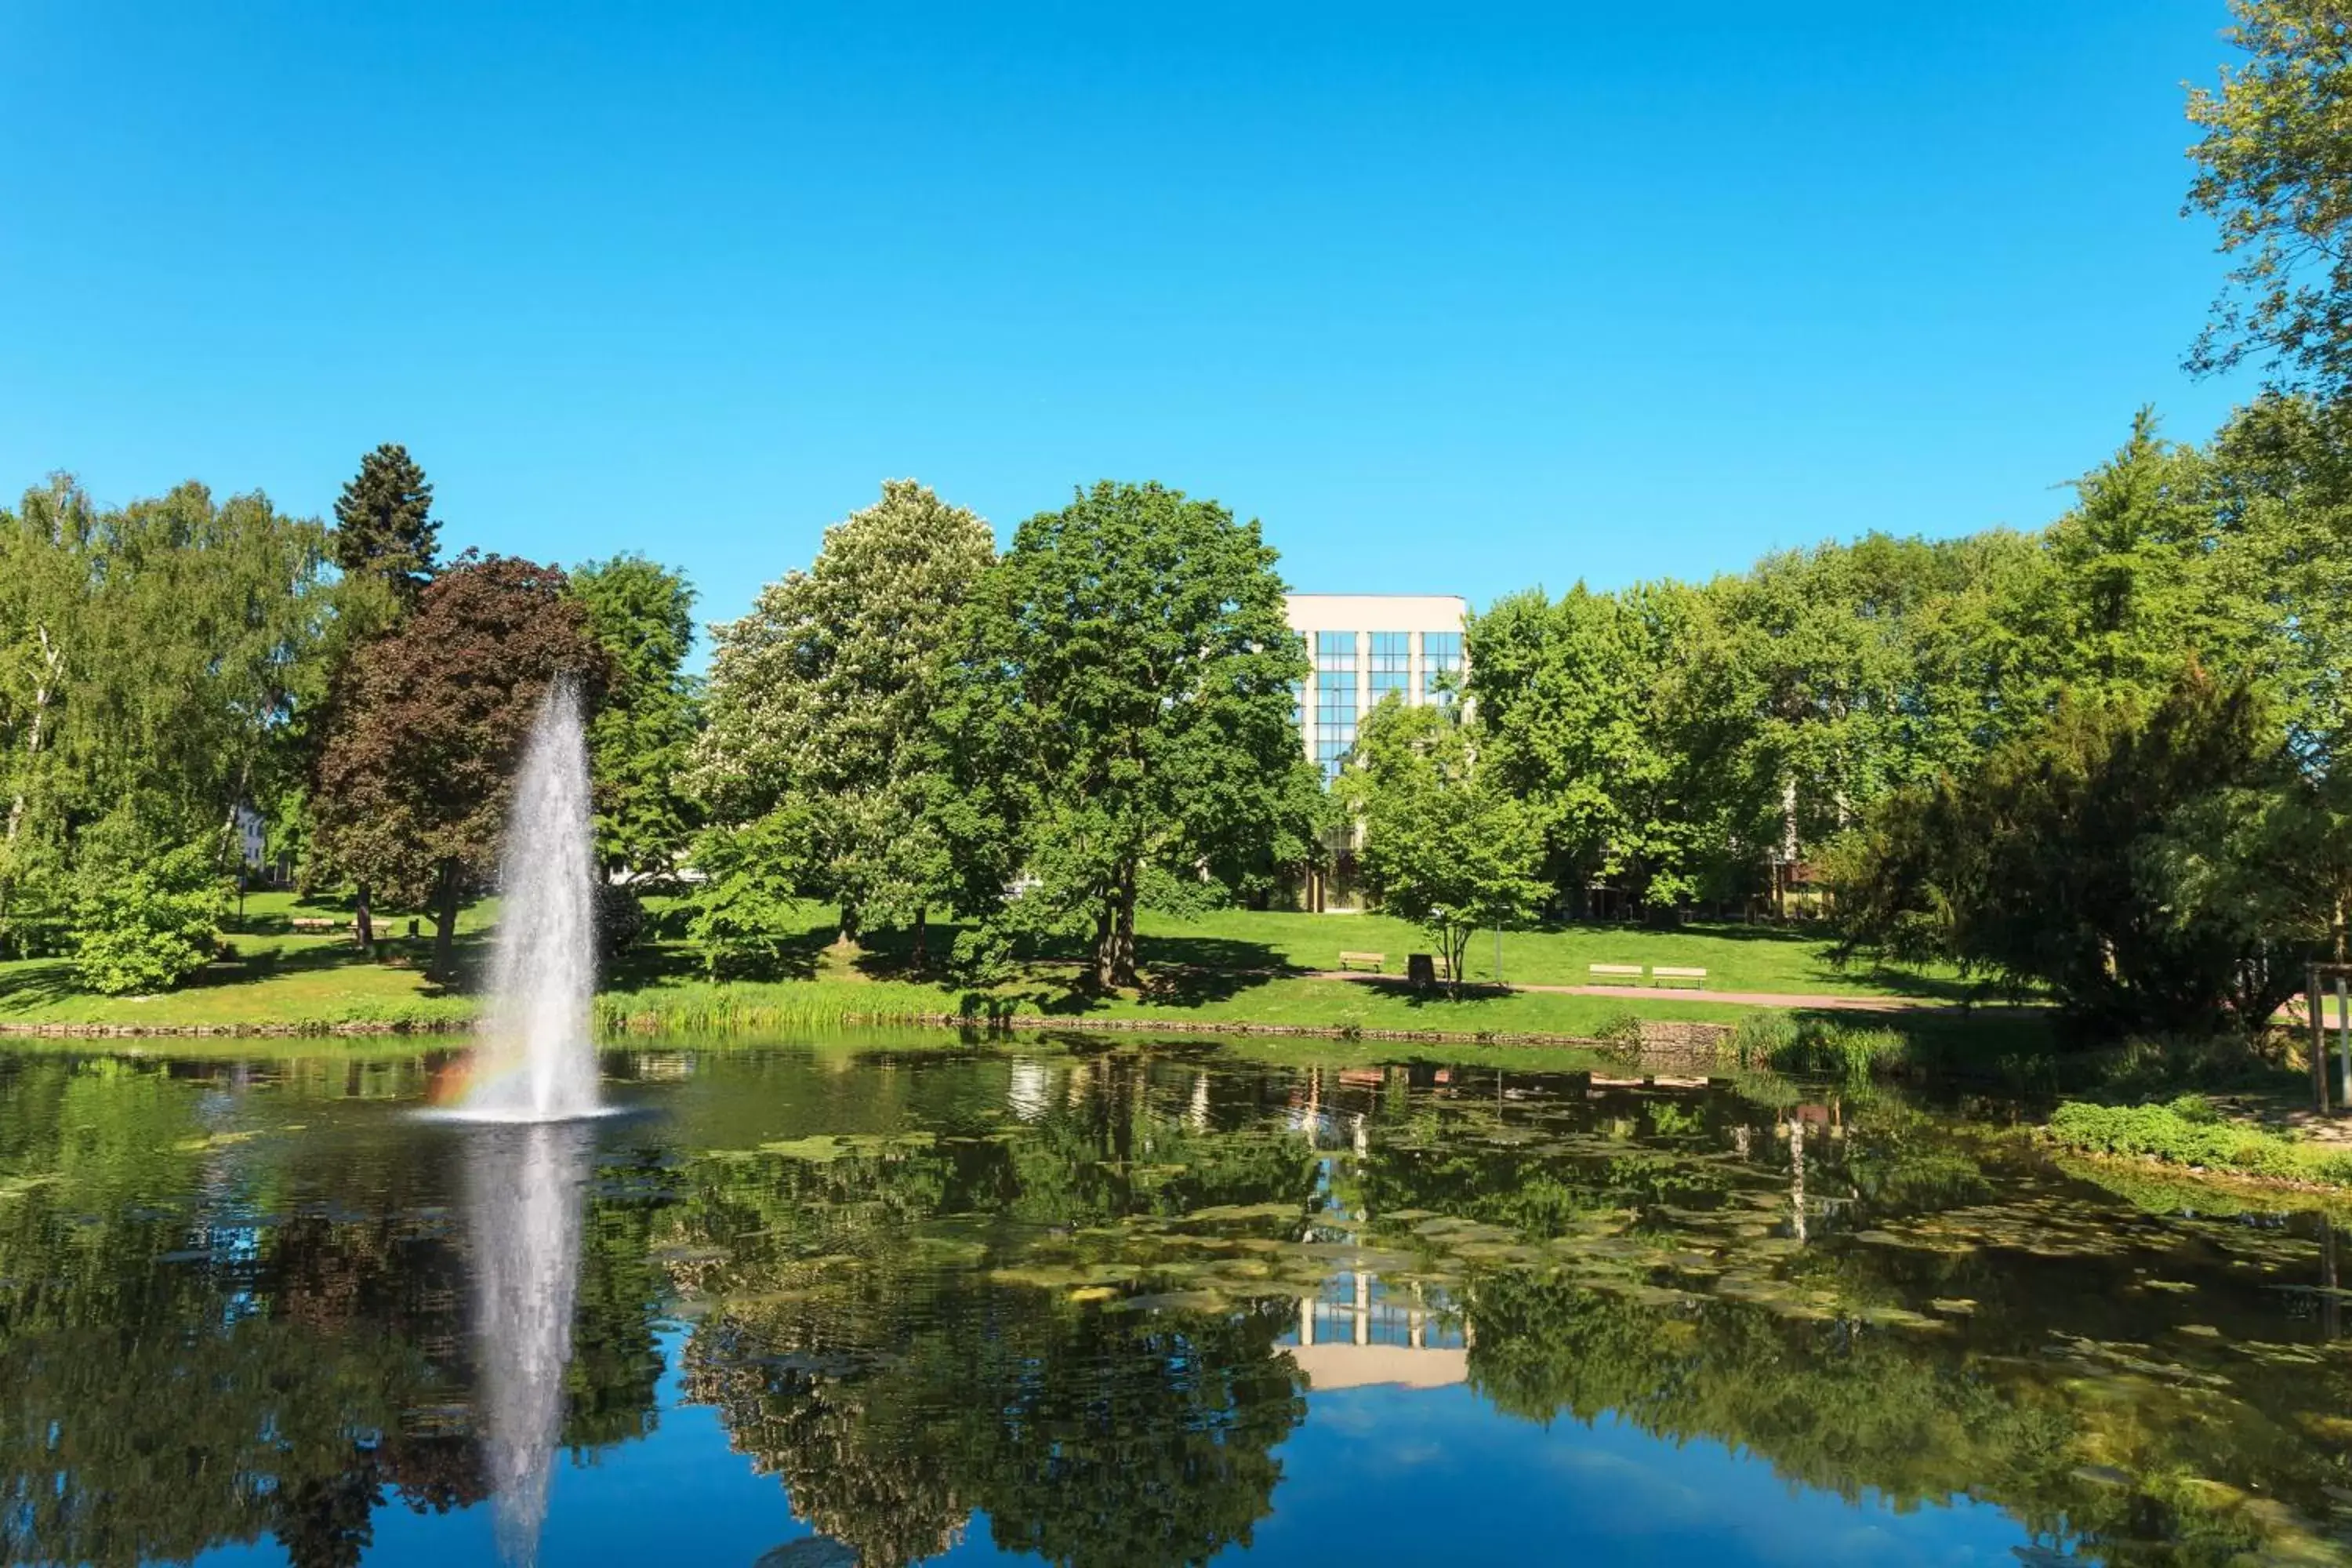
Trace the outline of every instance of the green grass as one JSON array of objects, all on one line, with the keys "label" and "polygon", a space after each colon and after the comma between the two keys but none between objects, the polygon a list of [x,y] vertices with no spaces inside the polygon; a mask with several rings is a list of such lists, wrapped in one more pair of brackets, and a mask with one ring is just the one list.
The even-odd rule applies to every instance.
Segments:
[{"label": "green grass", "polygon": [[[1512,984],[1580,985],[1594,982],[1588,966],[1597,963],[1705,968],[1706,989],[1794,994],[1893,996],[1958,1001],[1976,990],[1949,968],[1914,970],[1832,963],[1826,934],[1799,930],[1732,924],[1693,924],[1672,930],[1589,923],[1502,933],[1499,977]],[[1191,922],[1146,910],[1139,916],[1139,957],[1145,965],[1206,963],[1220,968],[1286,967],[1320,971],[1337,969],[1341,951],[1383,952],[1392,971],[1402,971],[1406,953],[1431,951],[1430,938],[1407,922],[1384,915],[1227,910]],[[1483,983],[1496,978],[1496,940],[1489,932],[1474,938],[1465,957],[1465,980]]]},{"label": "green grass", "polygon": [[[1011,982],[978,994],[911,966],[904,935],[884,932],[861,950],[834,945],[830,910],[811,905],[803,929],[787,935],[769,976],[712,984],[672,932],[643,945],[614,968],[599,1000],[600,1018],[615,1029],[803,1028],[841,1021],[898,1022],[936,1016],[1268,1026],[1344,1030],[1591,1037],[1630,1012],[1650,1018],[1735,1021],[1748,1011],[1739,1005],[1674,995],[1629,999],[1475,990],[1458,1002],[1417,994],[1392,979],[1370,984],[1314,978],[1346,951],[1385,952],[1392,970],[1429,943],[1408,924],[1384,917],[1227,911],[1191,922],[1146,912],[1138,937],[1147,983],[1139,993],[1101,996],[1079,987],[1082,952],[1075,942],[1042,952]],[[310,1027],[376,1022],[418,1028],[463,1028],[479,1006],[472,978],[483,965],[495,902],[483,900],[460,914],[458,984],[444,988],[423,976],[431,926],[415,941],[395,940],[390,961],[361,955],[344,934],[295,932],[295,918],[349,919],[348,902],[300,902],[289,893],[253,894],[228,937],[235,953],[174,993],[110,999],[78,991],[66,960],[0,963],[0,1023]],[[1662,931],[1574,927],[1505,935],[1503,973],[1517,984],[1583,984],[1589,963],[1667,963],[1708,968],[1713,989],[1927,997],[1948,994],[1957,981],[1931,973],[1842,972],[1828,963],[1826,942],[1803,934],[1738,926]],[[1472,984],[1492,970],[1492,942],[1473,944]],[[405,933],[409,911],[379,913],[378,931]],[[953,928],[933,928],[934,953],[952,943]]]},{"label": "green grass", "polygon": [[2071,1101],[2058,1106],[2042,1135],[2053,1146],[2073,1153],[2150,1160],[2165,1164],[2231,1174],[2332,1185],[2352,1185],[2352,1150],[2328,1146],[2226,1119],[2202,1096],[2184,1095],[2168,1103],[2118,1106]]},{"label": "green grass", "polygon": [[[288,893],[250,894],[227,939],[236,957],[210,966],[188,984],[168,994],[110,998],[77,990],[69,960],[47,959],[0,963],[0,1022],[172,1026],[330,1026],[341,1023],[394,1023],[407,1027],[465,1026],[478,1005],[471,996],[428,983],[421,971],[431,942],[428,921],[419,941],[394,942],[403,952],[391,962],[373,961],[359,953],[347,935],[297,933],[290,923],[295,918],[349,919],[349,904],[305,903]],[[461,911],[458,927],[461,963],[480,962],[496,901],[485,900]],[[409,913],[379,917],[378,931],[405,933]]]}]

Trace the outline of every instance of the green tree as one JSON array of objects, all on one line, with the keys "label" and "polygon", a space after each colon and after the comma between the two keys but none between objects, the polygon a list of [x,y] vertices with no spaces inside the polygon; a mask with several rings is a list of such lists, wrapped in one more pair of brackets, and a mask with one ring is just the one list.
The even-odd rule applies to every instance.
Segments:
[{"label": "green tree", "polygon": [[2202,136],[2189,153],[2197,166],[2187,205],[2218,222],[2220,250],[2234,259],[2224,289],[2189,360],[2196,372],[2227,371],[2252,360],[2277,375],[2332,397],[2352,378],[2352,151],[2341,130],[2352,107],[2352,32],[2335,0],[2231,0],[2236,24],[2227,36],[2249,58],[2235,70],[2224,69],[2217,87],[2191,89],[2187,113]]},{"label": "green tree", "polygon": [[271,800],[297,764],[291,738],[317,685],[333,615],[324,572],[324,531],[316,522],[285,517],[259,492],[218,500],[194,482],[114,510],[97,510],[63,477],[26,497],[22,512],[0,535],[0,781],[5,781],[6,817],[0,837],[0,912],[17,948],[36,928],[56,931],[82,828],[129,813],[157,849],[206,838],[217,869],[225,870],[235,850],[230,827],[237,805]]},{"label": "green tree", "polygon": [[1498,786],[1531,804],[1543,835],[1549,879],[1577,905],[1595,884],[1614,885],[1637,905],[1660,912],[1738,886],[1774,840],[1778,802],[1755,774],[1752,685],[1731,655],[1721,594],[1664,582],[1599,595],[1580,585],[1554,603],[1537,591],[1507,598],[1468,626],[1469,681]]},{"label": "green tree", "polygon": [[579,679],[592,713],[611,675],[610,658],[589,627],[589,614],[559,569],[516,559],[467,553],[425,585],[413,612],[350,662],[338,683],[312,791],[313,831],[335,863],[413,906],[429,904],[436,927],[432,973],[445,982],[454,978],[454,932],[460,896],[495,872],[513,773],[547,684],[564,674]]},{"label": "green tree", "polygon": [[336,523],[333,543],[335,564],[347,575],[373,577],[392,589],[404,604],[410,603],[436,570],[438,523],[431,515],[433,488],[404,446],[387,443],[364,455],[358,473],[345,484],[334,506]]},{"label": "green tree", "polygon": [[1481,763],[1478,731],[1454,703],[1407,707],[1391,696],[1368,715],[1360,731],[1352,765],[1341,773],[1340,793],[1361,824],[1360,865],[1384,908],[1427,930],[1446,959],[1449,991],[1458,999],[1468,940],[1480,928],[1517,923],[1541,902],[1541,838],[1536,815]]},{"label": "green tree", "polygon": [[952,677],[957,616],[995,555],[988,524],[913,480],[887,480],[877,503],[829,528],[815,563],[764,588],[751,615],[716,629],[708,727],[695,779],[722,834],[744,834],[776,811],[798,813],[807,830],[758,835],[764,845],[805,844],[811,858],[787,879],[804,894],[839,904],[845,941],[867,925],[914,927],[919,960],[927,910],[951,894],[956,872],[941,816],[950,787],[949,760],[936,721]]},{"label": "green tree", "polygon": [[216,951],[219,925],[228,912],[228,889],[208,838],[159,849],[127,815],[110,819],[90,836],[99,842],[84,851],[72,912],[76,977],[85,989],[106,994],[160,992],[173,987],[210,963]]},{"label": "green tree", "polygon": [[2200,875],[2184,836],[2194,826],[2219,839],[2200,847],[2204,860],[2229,854],[2230,835],[2246,815],[2229,803],[2277,791],[2293,772],[2274,723],[2252,687],[2222,684],[2192,666],[2160,702],[2126,693],[2063,700],[2040,727],[2000,744],[1972,772],[1897,797],[1841,859],[1839,899],[1849,946],[1908,957],[1944,956],[2012,982],[2046,984],[2080,1021],[2107,1028],[2208,1029],[2229,1022],[2260,1027],[2295,986],[2290,931],[2250,922],[2232,880]]},{"label": "green tree", "polygon": [[[975,589],[963,651],[961,691],[948,721],[962,770],[958,811],[971,879],[966,898],[1006,930],[1088,930],[1096,984],[1108,987],[1135,983],[1134,912],[1148,871],[1238,890],[1272,858],[1304,858],[1313,837],[1319,785],[1298,744],[1291,685],[1307,673],[1302,641],[1287,626],[1283,584],[1257,522],[1239,523],[1224,507],[1158,486],[1102,481],[1061,510],[1024,521],[1008,553]],[[1001,902],[1001,889],[1021,873],[1033,879],[1019,897]]]},{"label": "green tree", "polygon": [[572,590],[588,608],[590,629],[609,656],[615,672],[614,687],[591,725],[589,742],[596,795],[597,853],[608,870],[662,876],[674,870],[697,825],[695,808],[682,788],[700,721],[698,684],[683,668],[692,644],[695,589],[679,574],[637,555],[617,555],[607,561],[585,563],[571,574]]}]

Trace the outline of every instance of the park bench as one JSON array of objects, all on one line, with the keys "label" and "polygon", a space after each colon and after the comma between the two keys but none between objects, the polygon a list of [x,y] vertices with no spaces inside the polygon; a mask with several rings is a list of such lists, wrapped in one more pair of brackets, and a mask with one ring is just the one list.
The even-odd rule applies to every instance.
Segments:
[{"label": "park bench", "polygon": [[1654,966],[1650,973],[1654,981],[1662,984],[1669,981],[1690,982],[1690,988],[1703,989],[1707,973],[1706,968],[1664,966]]},{"label": "park bench", "polygon": [[291,930],[298,932],[337,931],[350,929],[352,923],[350,920],[339,918],[295,917],[289,922]]},{"label": "park bench", "polygon": [[1343,971],[1363,968],[1374,973],[1382,973],[1386,955],[1381,952],[1342,952],[1339,954],[1339,966]]},{"label": "park bench", "polygon": [[1611,964],[1594,963],[1589,966],[1590,973],[1596,978],[1607,981],[1627,980],[1639,981],[1644,973],[1642,965]]}]

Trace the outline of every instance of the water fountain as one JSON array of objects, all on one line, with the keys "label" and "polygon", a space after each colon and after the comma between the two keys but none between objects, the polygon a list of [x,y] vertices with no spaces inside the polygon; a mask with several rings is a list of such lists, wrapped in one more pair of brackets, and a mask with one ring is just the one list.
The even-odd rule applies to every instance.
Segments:
[{"label": "water fountain", "polygon": [[575,681],[559,676],[541,703],[514,788],[501,866],[502,903],[497,925],[489,1028],[463,1111],[468,1116],[495,1121],[555,1121],[594,1114],[598,1108],[596,1061],[589,1030],[594,973],[595,871],[591,835],[591,803],[583,717]]}]

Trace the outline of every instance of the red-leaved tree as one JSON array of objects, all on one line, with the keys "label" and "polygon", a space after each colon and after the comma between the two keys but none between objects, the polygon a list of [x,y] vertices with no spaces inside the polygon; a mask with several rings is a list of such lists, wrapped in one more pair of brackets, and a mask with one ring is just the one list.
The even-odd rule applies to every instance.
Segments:
[{"label": "red-leaved tree", "polygon": [[314,781],[313,811],[319,846],[331,865],[411,906],[429,904],[436,929],[431,973],[445,982],[453,978],[455,920],[463,892],[488,881],[495,871],[513,776],[536,712],[550,681],[568,672],[581,682],[583,703],[592,712],[612,674],[609,659],[589,628],[586,608],[570,594],[562,570],[513,558],[467,553],[423,588],[412,614],[351,659],[338,679]]}]

